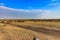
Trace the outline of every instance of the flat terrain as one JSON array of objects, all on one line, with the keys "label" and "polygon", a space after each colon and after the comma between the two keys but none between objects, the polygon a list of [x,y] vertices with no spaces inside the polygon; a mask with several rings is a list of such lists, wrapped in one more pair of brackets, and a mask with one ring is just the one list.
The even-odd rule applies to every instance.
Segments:
[{"label": "flat terrain", "polygon": [[60,22],[38,22],[29,21],[25,22],[18,22],[4,23],[0,23],[0,40],[33,40],[33,37],[36,37],[34,36],[38,37],[39,40],[60,40]]}]

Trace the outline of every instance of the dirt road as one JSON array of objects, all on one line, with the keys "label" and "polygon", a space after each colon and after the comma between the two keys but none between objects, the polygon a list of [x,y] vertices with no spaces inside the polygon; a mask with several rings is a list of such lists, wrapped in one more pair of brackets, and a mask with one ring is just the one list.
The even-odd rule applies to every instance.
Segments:
[{"label": "dirt road", "polygon": [[37,32],[42,33],[53,36],[60,37],[60,30],[54,30],[48,29],[41,27],[40,28],[29,26],[17,25],[13,24],[9,24],[7,25],[12,25],[16,27],[19,27],[30,30]]},{"label": "dirt road", "polygon": [[[48,38],[53,38],[51,39],[45,39],[48,40],[60,40],[60,30],[52,30],[44,28],[40,28],[42,27],[38,28],[30,26],[25,26],[21,25],[9,24],[3,23],[6,24],[8,26],[9,25],[17,27],[22,28],[33,31],[35,32],[45,34],[43,35],[50,37]],[[37,33],[37,35],[38,35],[38,34]]]}]

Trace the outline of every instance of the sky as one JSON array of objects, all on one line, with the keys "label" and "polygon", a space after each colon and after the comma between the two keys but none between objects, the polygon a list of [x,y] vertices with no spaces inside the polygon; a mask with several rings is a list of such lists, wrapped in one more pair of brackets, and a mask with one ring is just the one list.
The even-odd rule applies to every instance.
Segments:
[{"label": "sky", "polygon": [[[0,0],[0,15],[2,15],[2,16],[0,16],[0,18],[32,18],[32,19],[60,19],[60,0]],[[3,10],[4,10],[11,10],[8,12]],[[2,13],[2,11],[4,12],[4,14],[1,14]],[[11,14],[11,13],[13,11],[14,14]],[[1,8],[4,8],[4,10],[1,9]],[[10,17],[7,17],[10,16]],[[2,11],[1,10],[2,10]],[[6,13],[5,12],[6,12]],[[7,15],[8,14],[8,15]],[[11,14],[11,15],[10,14]],[[16,14],[16,15],[15,15]],[[3,17],[4,16],[4,17]]]}]

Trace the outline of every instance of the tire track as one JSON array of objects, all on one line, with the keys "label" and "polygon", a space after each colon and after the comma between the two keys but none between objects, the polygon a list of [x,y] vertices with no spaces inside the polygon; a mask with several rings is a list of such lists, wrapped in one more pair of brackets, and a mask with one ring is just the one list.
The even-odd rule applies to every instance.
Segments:
[{"label": "tire track", "polygon": [[[52,30],[44,28],[39,27],[41,28],[39,28],[30,26],[25,26],[21,25],[11,24],[10,23],[7,25],[13,25],[13,26],[22,28],[30,30],[37,32],[42,33],[53,36],[59,37],[60,39],[60,30]],[[7,24],[6,22],[5,24]]]}]

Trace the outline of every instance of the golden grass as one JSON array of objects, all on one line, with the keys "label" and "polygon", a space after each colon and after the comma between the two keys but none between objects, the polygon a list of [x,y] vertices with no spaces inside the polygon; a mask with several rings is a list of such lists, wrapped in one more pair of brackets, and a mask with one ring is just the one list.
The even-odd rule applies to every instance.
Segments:
[{"label": "golden grass", "polygon": [[[39,40],[60,40],[60,38],[56,38],[56,37],[45,34],[37,32],[30,30],[18,27],[16,27],[12,25],[1,23],[0,24],[0,40],[33,40],[33,35],[37,36]],[[29,22],[14,22],[10,24],[14,24],[19,25],[27,26],[40,27],[47,27],[45,28],[49,27],[50,27],[51,24],[54,28],[54,25],[58,26],[60,26],[59,23],[60,25],[60,22],[33,22],[27,21]],[[51,28],[49,28],[49,29],[50,29]]]},{"label": "golden grass", "polygon": [[60,30],[60,22],[52,22],[54,21],[50,22],[44,22],[46,21],[42,22],[38,22],[28,21],[26,22],[14,22],[10,24],[14,24],[17,25],[28,26],[29,27],[30,26],[38,28],[42,27],[43,29],[43,27],[49,29],[56,30]]},{"label": "golden grass", "polygon": [[[3,36],[5,36],[6,37],[6,40],[22,40],[22,39],[28,40],[29,39],[32,40],[32,35],[34,34],[32,32],[29,32],[30,31],[22,28],[18,28],[18,27],[10,26],[9,24],[8,26],[1,26],[6,24],[3,24],[0,26],[0,32],[1,32],[1,34],[3,34]],[[9,38],[7,38],[8,36]],[[27,32],[28,32],[28,33]],[[6,36],[5,35],[6,35]],[[28,37],[27,36],[28,36]],[[30,38],[31,38],[31,39]],[[4,40],[5,40],[5,39]]]},{"label": "golden grass", "polygon": [[32,22],[34,21],[30,22],[32,21],[29,21],[25,22],[15,22],[17,23],[13,22],[15,24],[19,24],[30,25],[40,25],[51,26],[49,25],[54,26],[60,26],[60,22],[52,22],[54,21],[50,22]]}]

